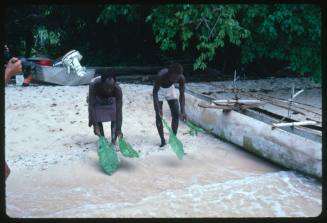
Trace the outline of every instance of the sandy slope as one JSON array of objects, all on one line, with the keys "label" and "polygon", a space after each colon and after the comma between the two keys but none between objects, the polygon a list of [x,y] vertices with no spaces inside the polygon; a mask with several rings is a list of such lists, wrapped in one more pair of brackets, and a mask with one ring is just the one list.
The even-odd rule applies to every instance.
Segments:
[{"label": "sandy slope", "polygon": [[[313,180],[296,174],[290,171],[284,172],[279,168],[251,155],[236,147],[206,134],[192,136],[188,134],[188,128],[184,123],[180,123],[178,135],[185,148],[186,155],[181,162],[167,145],[161,150],[158,145],[160,141],[155,125],[155,119],[151,95],[152,87],[145,85],[120,84],[124,92],[123,104],[123,132],[126,139],[141,154],[139,159],[124,158],[119,152],[120,168],[111,176],[104,174],[99,166],[96,149],[97,137],[88,126],[86,95],[88,90],[87,86],[66,87],[60,86],[39,86],[24,88],[17,86],[8,86],[5,90],[5,133],[6,159],[12,171],[6,182],[6,202],[7,214],[12,217],[176,217],[185,216],[189,217],[272,216],[315,216],[321,211],[321,185]],[[170,113],[167,103],[164,103],[164,115],[170,123]],[[110,123],[105,123],[105,134],[110,137]]]}]

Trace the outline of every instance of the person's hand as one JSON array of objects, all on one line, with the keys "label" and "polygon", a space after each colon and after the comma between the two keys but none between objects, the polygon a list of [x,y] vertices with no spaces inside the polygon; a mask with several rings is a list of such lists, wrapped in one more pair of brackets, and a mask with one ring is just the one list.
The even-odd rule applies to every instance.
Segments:
[{"label": "person's hand", "polygon": [[98,125],[94,125],[94,134],[100,136],[100,127]]},{"label": "person's hand", "polygon": [[185,113],[182,113],[180,116],[181,120],[185,122],[187,119],[187,117]]},{"label": "person's hand", "polygon": [[5,79],[8,80],[13,76],[17,74],[22,72],[22,66],[21,62],[18,58],[14,57],[10,59],[6,66],[5,71]]},{"label": "person's hand", "polygon": [[123,138],[123,133],[121,131],[117,131],[116,136],[119,138]]},{"label": "person's hand", "polygon": [[159,114],[162,119],[163,115],[163,111],[161,111],[163,110],[159,111]]}]

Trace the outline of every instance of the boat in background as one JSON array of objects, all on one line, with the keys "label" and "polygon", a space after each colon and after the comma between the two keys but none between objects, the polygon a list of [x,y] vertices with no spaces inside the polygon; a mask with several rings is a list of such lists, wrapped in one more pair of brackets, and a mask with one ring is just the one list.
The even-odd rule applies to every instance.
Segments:
[{"label": "boat in background", "polygon": [[36,64],[33,74],[33,79],[39,82],[44,82],[52,84],[72,86],[77,85],[85,85],[89,83],[94,76],[95,72],[95,69],[82,67],[79,61],[82,59],[82,55],[76,50],[71,50],[62,57],[57,61],[52,61],[51,59],[44,57],[30,58],[27,60]]},{"label": "boat in background", "polygon": [[95,69],[90,68],[86,69],[85,75],[83,76],[78,76],[75,71],[70,71],[70,73],[68,73],[68,71],[66,67],[62,66],[38,66],[38,67],[37,71],[33,74],[33,79],[37,81],[66,86],[71,86],[84,85],[89,84],[89,83],[94,76],[95,72]]}]

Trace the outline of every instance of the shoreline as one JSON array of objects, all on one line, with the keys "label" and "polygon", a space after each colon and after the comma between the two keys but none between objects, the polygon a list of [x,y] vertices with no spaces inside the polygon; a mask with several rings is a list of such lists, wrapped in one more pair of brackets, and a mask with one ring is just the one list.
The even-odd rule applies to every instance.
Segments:
[{"label": "shoreline", "polygon": [[[254,156],[238,147],[222,141],[210,135],[200,133],[196,136],[191,136],[186,125],[180,121],[177,137],[183,142],[186,154],[183,160],[179,160],[167,144],[162,150],[159,146],[160,141],[155,124],[155,118],[151,94],[153,86],[121,83],[123,94],[123,125],[122,130],[125,138],[136,150],[140,151],[140,159],[125,158],[118,152],[120,159],[120,168],[110,177],[100,169],[96,149],[97,138],[88,124],[86,97],[88,86],[33,86],[24,88],[19,86],[8,86],[5,90],[5,140],[6,160],[12,171],[6,182],[6,212],[11,217],[185,217],[225,216],[230,217],[264,216],[268,217],[299,216],[317,216],[321,210],[321,184],[311,179],[281,168]],[[163,112],[167,122],[171,121],[168,105],[164,101]],[[104,122],[105,136],[109,138],[110,124]],[[273,205],[268,208],[265,199],[269,199]],[[249,192],[248,196],[240,196],[245,191]],[[296,203],[295,207],[291,207],[289,203]],[[273,185],[263,190],[267,184]],[[165,131],[166,141],[169,133]],[[204,194],[209,191],[210,197]],[[273,206],[279,206],[280,211]],[[221,210],[216,212],[210,209]],[[242,201],[243,207],[238,201]],[[238,212],[243,208],[244,212]]]}]

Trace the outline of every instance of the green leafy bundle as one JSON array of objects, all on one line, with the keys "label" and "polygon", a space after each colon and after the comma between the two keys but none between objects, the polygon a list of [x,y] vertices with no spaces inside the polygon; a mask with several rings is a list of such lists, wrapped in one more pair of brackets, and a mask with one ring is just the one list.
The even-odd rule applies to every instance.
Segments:
[{"label": "green leafy bundle", "polygon": [[131,145],[122,138],[119,138],[118,142],[121,153],[126,157],[130,157],[131,158],[135,157],[139,157],[139,154],[133,149]]},{"label": "green leafy bundle", "polygon": [[108,175],[112,175],[113,172],[118,168],[119,162],[117,154],[112,144],[109,144],[107,140],[104,136],[101,136],[98,141],[98,153],[100,164],[100,165],[103,169]]},{"label": "green leafy bundle", "polygon": [[175,152],[177,156],[180,160],[182,159],[184,154],[183,145],[180,140],[176,137],[172,130],[168,125],[166,121],[163,119],[162,119],[164,126],[168,129],[169,133],[169,143],[174,152]]},{"label": "green leafy bundle", "polygon": [[190,135],[192,135],[193,136],[198,134],[198,132],[205,133],[205,130],[199,127],[194,123],[188,120],[187,119],[186,123],[189,128],[190,128],[189,131]]}]

